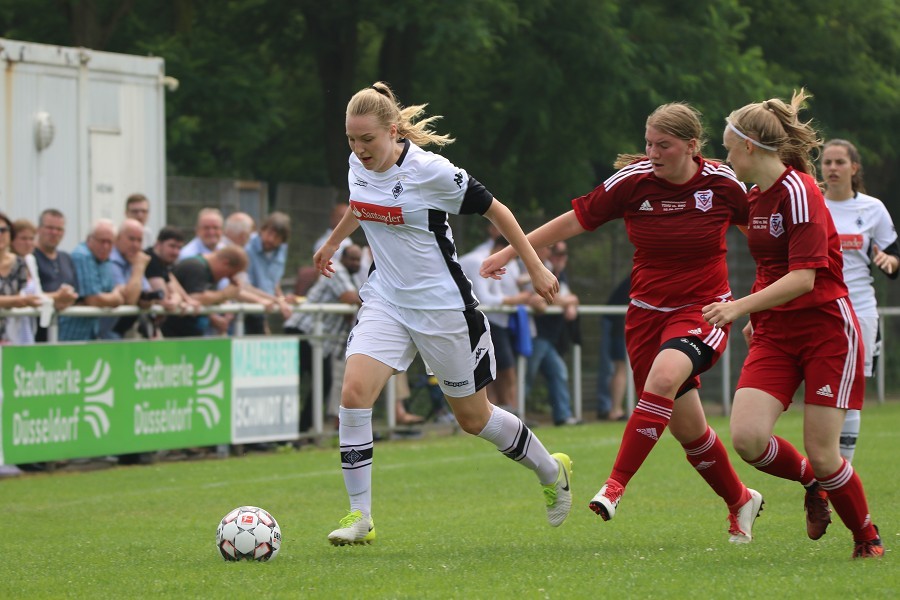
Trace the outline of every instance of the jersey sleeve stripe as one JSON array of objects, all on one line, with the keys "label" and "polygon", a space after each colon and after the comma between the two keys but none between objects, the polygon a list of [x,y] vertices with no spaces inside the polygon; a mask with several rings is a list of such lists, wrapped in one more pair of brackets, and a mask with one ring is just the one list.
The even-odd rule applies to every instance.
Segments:
[{"label": "jersey sleeve stripe", "polygon": [[809,222],[809,217],[808,200],[805,186],[799,176],[796,172],[792,172],[783,180],[783,184],[788,190],[791,200],[792,219],[794,224],[804,223]]},{"label": "jersey sleeve stripe", "polygon": [[604,187],[607,192],[618,183],[623,180],[633,175],[652,172],[652,164],[647,160],[642,160],[638,162],[627,166],[623,168],[606,180],[604,182]]}]

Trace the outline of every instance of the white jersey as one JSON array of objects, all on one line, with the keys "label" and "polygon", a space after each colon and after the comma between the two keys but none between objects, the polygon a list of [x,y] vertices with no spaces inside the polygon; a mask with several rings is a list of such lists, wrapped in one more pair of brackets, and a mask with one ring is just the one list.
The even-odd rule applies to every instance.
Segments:
[{"label": "white jersey", "polygon": [[407,140],[398,162],[382,173],[366,170],[355,154],[350,154],[348,180],[350,192],[350,208],[361,224],[372,251],[375,266],[366,284],[389,302],[400,307],[435,310],[444,309],[461,310],[475,308],[478,304],[471,283],[458,263],[455,245],[447,214],[483,213],[488,209],[493,198],[483,186],[445,158],[422,149]]},{"label": "white jersey", "polygon": [[826,205],[830,212],[841,241],[843,256],[843,275],[854,310],[859,317],[867,316],[872,317],[877,316],[877,307],[873,285],[873,278],[870,267],[873,245],[883,249],[897,240],[897,234],[889,213],[881,201],[869,195],[858,193],[852,199],[837,201],[826,198]]}]

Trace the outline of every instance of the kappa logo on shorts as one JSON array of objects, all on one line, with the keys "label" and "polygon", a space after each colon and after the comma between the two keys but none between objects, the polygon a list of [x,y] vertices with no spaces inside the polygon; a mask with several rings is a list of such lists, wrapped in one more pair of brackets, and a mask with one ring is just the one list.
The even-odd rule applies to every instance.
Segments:
[{"label": "kappa logo on shorts", "polygon": [[487,348],[484,348],[480,347],[476,349],[475,358],[475,362],[477,363],[482,355],[486,349]]},{"label": "kappa logo on shorts", "polygon": [[830,386],[830,385],[826,384],[826,385],[820,388],[816,392],[816,394],[825,397],[834,398],[834,395]]},{"label": "kappa logo on shorts", "polygon": [[460,381],[454,382],[446,380],[442,382],[447,386],[456,388],[465,386],[469,384],[469,380]]},{"label": "kappa logo on shorts", "polygon": [[[402,225],[405,223],[401,207],[390,207],[350,200],[351,210],[358,220],[363,221],[374,221],[389,225]],[[398,181],[397,186],[401,186]]]},{"label": "kappa logo on shorts", "polygon": [[695,203],[695,207],[702,212],[707,212],[712,208],[713,192],[710,190],[702,190],[694,193]]}]

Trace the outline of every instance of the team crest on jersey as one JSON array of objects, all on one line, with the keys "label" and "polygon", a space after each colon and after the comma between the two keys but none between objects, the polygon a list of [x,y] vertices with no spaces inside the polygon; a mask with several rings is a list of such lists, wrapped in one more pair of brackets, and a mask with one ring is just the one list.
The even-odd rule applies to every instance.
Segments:
[{"label": "team crest on jersey", "polygon": [[778,237],[785,233],[783,221],[783,216],[779,213],[775,213],[770,216],[769,225],[769,233],[774,237]]},{"label": "team crest on jersey", "polygon": [[713,191],[709,190],[702,190],[694,193],[695,203],[695,207],[702,212],[706,212],[712,208]]},{"label": "team crest on jersey", "polygon": [[393,196],[395,199],[402,193],[404,188],[403,188],[402,184],[398,181],[396,185],[393,187],[392,192]]},{"label": "team crest on jersey", "polygon": [[374,221],[389,225],[400,225],[404,224],[403,212],[401,207],[388,207],[351,200],[350,202],[351,210],[358,220],[363,221]]}]

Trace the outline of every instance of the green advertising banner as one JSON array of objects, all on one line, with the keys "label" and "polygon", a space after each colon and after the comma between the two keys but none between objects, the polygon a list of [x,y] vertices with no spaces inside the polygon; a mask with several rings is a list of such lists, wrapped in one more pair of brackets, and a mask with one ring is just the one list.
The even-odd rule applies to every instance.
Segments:
[{"label": "green advertising banner", "polygon": [[4,346],[0,358],[2,375],[0,464],[16,464],[81,457],[99,456],[229,443],[231,435],[231,345],[228,339],[198,340],[19,346]]}]

